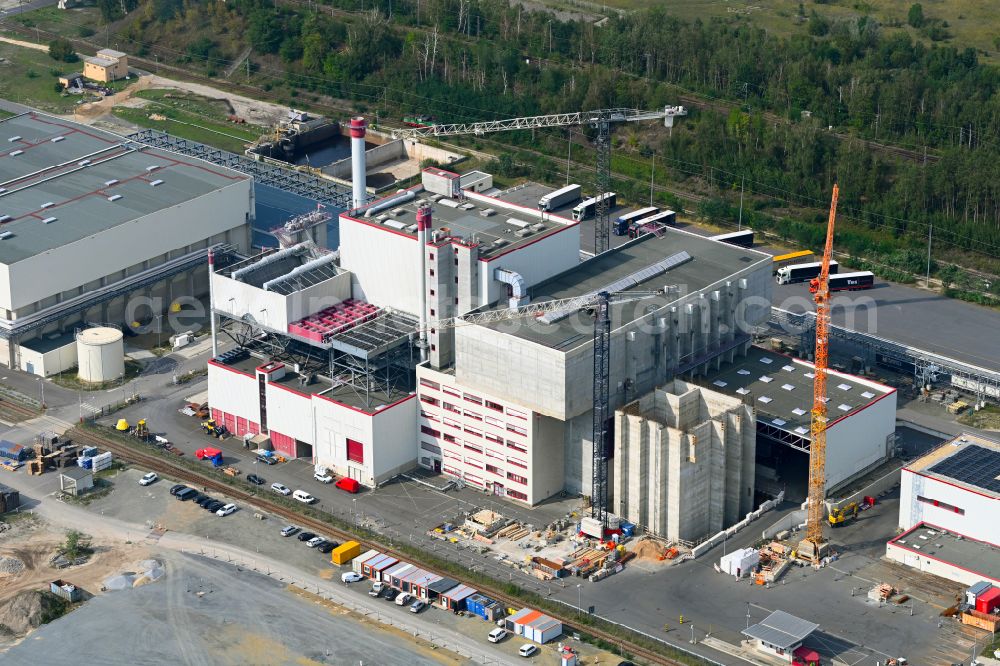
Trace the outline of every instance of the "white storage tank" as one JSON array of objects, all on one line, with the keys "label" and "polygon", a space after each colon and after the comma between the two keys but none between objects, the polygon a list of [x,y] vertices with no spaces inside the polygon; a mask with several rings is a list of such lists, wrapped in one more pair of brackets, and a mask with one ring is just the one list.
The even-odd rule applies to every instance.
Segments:
[{"label": "white storage tank", "polygon": [[80,380],[95,383],[107,382],[122,377],[124,373],[124,344],[122,331],[109,327],[95,327],[80,330],[76,335],[78,358],[78,375]]}]

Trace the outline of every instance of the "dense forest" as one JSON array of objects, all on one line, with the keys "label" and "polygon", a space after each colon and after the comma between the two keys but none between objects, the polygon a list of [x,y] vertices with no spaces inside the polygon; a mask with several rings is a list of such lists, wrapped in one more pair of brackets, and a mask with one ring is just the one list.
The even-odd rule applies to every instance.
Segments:
[{"label": "dense forest", "polygon": [[[177,56],[215,72],[248,43],[252,47],[258,75],[275,74],[275,85],[288,85],[298,93],[349,99],[390,114],[411,111],[456,121],[617,106],[648,108],[677,103],[681,94],[730,103],[733,107],[693,113],[669,139],[663,136],[641,150],[647,157],[653,153],[680,178],[696,175],[725,198],[739,185],[776,206],[825,207],[833,180],[841,184],[841,209],[874,239],[900,239],[899,247],[925,247],[931,224],[936,247],[960,249],[988,258],[1000,257],[1000,69],[982,63],[974,50],[917,41],[904,32],[885,29],[870,18],[833,22],[810,10],[809,30],[788,39],[773,36],[740,18],[682,22],[660,7],[610,17],[599,23],[528,10],[503,0],[335,0],[320,3],[245,0],[217,3],[148,0],[119,23],[141,52],[195,26],[212,27]],[[907,149],[902,156],[865,149],[864,139]],[[107,19],[118,19],[119,3],[108,3]]]}]

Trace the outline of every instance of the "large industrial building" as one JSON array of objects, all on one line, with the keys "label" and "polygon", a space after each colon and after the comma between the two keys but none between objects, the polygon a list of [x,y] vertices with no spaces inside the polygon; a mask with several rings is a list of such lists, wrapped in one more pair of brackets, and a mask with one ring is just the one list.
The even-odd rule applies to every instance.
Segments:
[{"label": "large industrial building", "polygon": [[[810,426],[815,368],[811,363],[754,346],[745,355],[695,380],[708,388],[745,399],[755,408],[757,428],[756,456],[758,461],[756,487],[762,495],[773,497],[783,490],[788,498],[805,499],[808,474],[808,460],[811,441]],[[828,413],[826,463],[826,487],[828,492],[834,492],[888,459],[895,428],[897,390],[868,379],[833,370],[828,370]]]},{"label": "large industrial building", "polygon": [[[428,167],[419,185],[339,215],[339,249],[329,253],[306,239],[219,269],[212,276],[214,311],[222,317],[221,329],[246,352],[218,357],[209,367],[210,402],[216,417],[239,435],[270,434],[273,448],[374,485],[411,466],[437,471],[483,491],[533,505],[561,492],[591,493],[593,451],[594,319],[587,309],[546,306],[549,302],[572,298],[594,299],[599,292],[633,292],[634,300],[611,305],[610,409],[643,400],[657,388],[681,378],[703,382],[702,395],[720,390],[718,377],[757,363],[752,379],[767,385],[770,375],[797,388],[808,411],[808,365],[783,357],[772,369],[751,344],[751,332],[769,317],[772,257],[671,227],[643,235],[594,258],[581,254],[579,223],[558,213],[542,211],[495,190],[487,173],[458,174]],[[728,467],[721,477],[714,469],[704,497],[711,504],[698,531],[726,525],[741,518],[754,504],[754,428],[746,425],[755,413],[758,438],[761,414],[774,414],[768,425],[797,436],[799,403],[789,404],[785,423],[765,403],[785,403],[754,387],[752,396],[717,396],[706,417],[720,431],[718,446],[703,442],[697,457],[707,461],[724,449]],[[844,436],[861,438],[832,462],[833,485],[884,459],[887,434],[882,423],[863,425],[861,416]],[[834,375],[847,386],[834,408],[854,418],[893,392],[866,380]],[[508,310],[528,305],[537,308],[533,317],[515,316]],[[701,425],[686,420],[676,428],[699,433]],[[629,469],[612,463],[613,475]],[[670,509],[658,506],[657,521]],[[882,407],[893,411],[894,395]]]},{"label": "large industrial building", "polygon": [[[73,330],[89,323],[130,323],[137,317],[152,318],[156,304],[165,309],[176,297],[202,294],[207,291],[206,248],[220,244],[244,252],[249,244],[249,222],[254,206],[252,180],[247,176],[206,162],[133,143],[117,135],[32,111],[0,121],[0,363],[32,373],[51,376],[76,364]],[[144,307],[134,311],[126,307],[126,298],[145,295]],[[39,368],[37,358],[49,360]]]},{"label": "large industrial building", "polygon": [[1000,586],[1000,455],[1000,442],[965,432],[904,467],[901,477],[899,527],[902,533],[887,544],[887,557],[926,572],[970,585],[986,579]]}]

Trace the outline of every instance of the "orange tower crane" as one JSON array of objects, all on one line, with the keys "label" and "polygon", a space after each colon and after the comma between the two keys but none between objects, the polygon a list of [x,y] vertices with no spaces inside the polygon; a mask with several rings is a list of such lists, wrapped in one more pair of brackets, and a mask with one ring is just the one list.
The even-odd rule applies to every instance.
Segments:
[{"label": "orange tower crane", "polygon": [[809,468],[806,536],[799,549],[800,555],[815,562],[819,561],[825,541],[823,534],[825,498],[825,476],[827,409],[828,336],[830,318],[829,289],[828,281],[832,250],[838,194],[838,186],[834,184],[824,251],[815,299],[816,304],[814,397],[811,413],[811,438]]}]

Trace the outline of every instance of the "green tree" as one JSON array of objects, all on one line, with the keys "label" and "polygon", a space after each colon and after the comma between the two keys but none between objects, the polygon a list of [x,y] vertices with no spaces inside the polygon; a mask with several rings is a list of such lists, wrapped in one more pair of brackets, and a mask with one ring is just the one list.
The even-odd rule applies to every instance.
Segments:
[{"label": "green tree", "polygon": [[907,21],[909,25],[915,28],[923,27],[926,22],[926,19],[924,15],[922,6],[920,3],[916,3],[911,5],[908,12]]},{"label": "green tree", "polygon": [[48,54],[54,59],[63,62],[77,62],[79,59],[71,43],[66,38],[58,38],[49,42],[48,49]]},{"label": "green tree", "polygon": [[810,35],[817,36],[824,36],[829,32],[830,26],[828,20],[813,10],[808,21],[807,28]]},{"label": "green tree", "polygon": [[64,555],[67,559],[72,560],[87,554],[91,553],[89,537],[76,530],[69,530],[66,535],[66,539],[62,550]]}]

